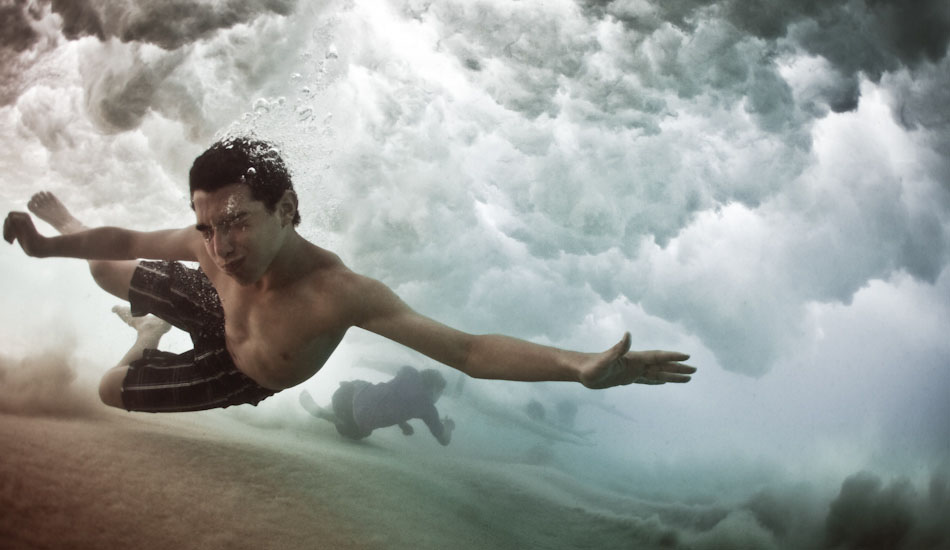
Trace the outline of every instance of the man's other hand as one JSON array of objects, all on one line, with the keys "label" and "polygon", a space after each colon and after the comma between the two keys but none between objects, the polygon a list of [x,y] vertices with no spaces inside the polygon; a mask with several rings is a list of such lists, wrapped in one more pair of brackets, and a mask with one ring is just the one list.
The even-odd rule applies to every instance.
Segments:
[{"label": "man's other hand", "polygon": [[35,257],[43,257],[45,253],[43,246],[47,239],[38,233],[29,214],[22,212],[10,212],[5,220],[3,230],[3,236],[6,241],[11,244],[15,241],[18,241],[21,247],[27,255]]},{"label": "man's other hand", "polygon": [[598,389],[634,383],[653,385],[668,383],[683,383],[691,381],[690,375],[696,372],[696,368],[682,363],[689,358],[689,355],[678,352],[654,350],[648,351],[630,351],[630,334],[626,332],[621,341],[610,349],[595,356],[589,364],[582,368],[580,380],[587,388]]}]

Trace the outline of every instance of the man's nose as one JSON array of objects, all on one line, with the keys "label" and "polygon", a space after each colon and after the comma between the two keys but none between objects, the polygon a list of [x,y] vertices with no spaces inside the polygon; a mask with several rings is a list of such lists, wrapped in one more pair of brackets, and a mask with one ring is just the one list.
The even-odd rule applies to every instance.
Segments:
[{"label": "man's nose", "polygon": [[216,255],[222,258],[226,258],[233,253],[234,249],[232,241],[228,231],[224,230],[215,232],[214,239],[214,250]]}]

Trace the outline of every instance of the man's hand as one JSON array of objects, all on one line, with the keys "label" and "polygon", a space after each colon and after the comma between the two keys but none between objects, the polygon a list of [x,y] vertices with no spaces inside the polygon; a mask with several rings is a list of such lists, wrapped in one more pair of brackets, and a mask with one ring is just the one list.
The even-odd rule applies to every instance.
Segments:
[{"label": "man's hand", "polygon": [[648,351],[630,352],[630,333],[625,333],[623,339],[609,350],[595,356],[590,363],[582,368],[580,379],[585,386],[592,389],[602,389],[614,386],[635,383],[652,385],[668,383],[684,383],[690,381],[690,376],[697,370],[693,367],[679,362],[690,358],[686,354],[668,351]]},{"label": "man's hand", "polygon": [[451,441],[453,431],[455,427],[455,422],[447,416],[442,419],[442,424],[443,428],[441,436],[437,436],[438,441],[444,446],[447,446]]},{"label": "man's hand", "polygon": [[34,225],[30,215],[23,212],[10,212],[5,220],[3,228],[3,237],[7,242],[12,244],[15,241],[19,241],[21,247],[27,255],[35,257],[45,257],[44,246],[47,238],[39,234]]}]

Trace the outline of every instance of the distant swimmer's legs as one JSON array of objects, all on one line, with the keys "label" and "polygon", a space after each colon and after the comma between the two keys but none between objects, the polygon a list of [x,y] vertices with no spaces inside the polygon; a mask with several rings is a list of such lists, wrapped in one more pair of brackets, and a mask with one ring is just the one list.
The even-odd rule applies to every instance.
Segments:
[{"label": "distant swimmer's legs", "polygon": [[[62,234],[69,234],[89,229],[75,217],[53,193],[43,191],[35,194],[28,203],[29,210],[42,220],[48,223]],[[133,274],[138,264],[137,260],[123,261],[112,261],[90,260],[89,264],[91,274],[99,286],[111,294],[127,301],[129,297],[129,285]]]},{"label": "distant swimmer's legs", "polygon": [[334,413],[327,409],[322,408],[315,402],[310,394],[304,389],[299,396],[299,402],[304,409],[313,416],[327,421],[336,424],[337,419]]},{"label": "distant swimmer's legs", "polygon": [[121,392],[129,364],[142,357],[145,349],[157,349],[161,337],[171,329],[170,324],[152,315],[140,317],[132,317],[128,307],[117,306],[112,309],[121,319],[137,331],[136,341],[115,367],[106,372],[100,382],[99,391],[100,398],[104,404],[115,407],[124,408]]}]

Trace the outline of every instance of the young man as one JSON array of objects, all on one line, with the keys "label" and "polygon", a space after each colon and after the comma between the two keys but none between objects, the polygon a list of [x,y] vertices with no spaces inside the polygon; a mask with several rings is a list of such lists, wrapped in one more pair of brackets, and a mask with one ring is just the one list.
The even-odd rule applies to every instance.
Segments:
[{"label": "young man", "polygon": [[445,378],[435,369],[426,369],[421,372],[410,366],[403,366],[394,378],[389,381],[375,384],[362,380],[353,380],[341,382],[339,387],[332,397],[332,411],[319,407],[305,389],[299,396],[300,403],[311,415],[333,423],[342,436],[356,440],[366,438],[376,429],[398,425],[406,437],[415,433],[408,420],[419,418],[425,423],[434,437],[444,446],[449,445],[455,424],[449,417],[440,420],[435,404],[441,396],[446,385]]},{"label": "young man", "polygon": [[[683,353],[663,351],[630,352],[629,332],[615,346],[601,353],[583,353],[539,345],[500,335],[474,335],[461,332],[417,313],[380,282],[349,270],[336,255],[306,240],[294,230],[300,219],[291,179],[277,150],[270,144],[241,136],[217,142],[195,160],[189,175],[195,226],[146,233],[113,227],[85,229],[51,193],[38,193],[31,202],[31,209],[63,234],[55,237],[40,236],[27,213],[10,212],[4,223],[4,238],[11,243],[16,240],[28,255],[38,257],[70,257],[86,259],[99,286],[130,303],[133,316],[152,313],[190,333],[196,349],[178,356],[157,351],[145,341],[141,357],[131,350],[123,363],[107,372],[100,383],[100,397],[106,405],[141,411],[184,411],[257,402],[276,392],[304,382],[322,367],[350,327],[359,327],[397,342],[474,377],[524,381],[577,381],[592,389],[636,383],[688,382],[695,369],[679,362],[689,358]],[[188,269],[176,261],[197,261],[200,270]]]}]

